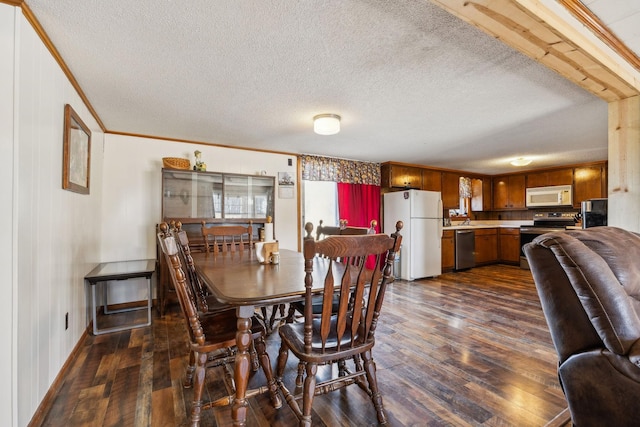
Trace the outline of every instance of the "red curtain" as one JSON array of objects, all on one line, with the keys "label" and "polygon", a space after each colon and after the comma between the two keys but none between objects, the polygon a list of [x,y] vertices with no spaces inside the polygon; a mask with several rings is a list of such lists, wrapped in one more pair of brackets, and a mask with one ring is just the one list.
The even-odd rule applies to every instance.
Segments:
[{"label": "red curtain", "polygon": [[347,219],[349,226],[362,227],[369,227],[371,220],[375,220],[379,223],[376,228],[376,233],[379,233],[381,229],[380,218],[380,186],[365,184],[361,184],[337,183],[339,219]]}]

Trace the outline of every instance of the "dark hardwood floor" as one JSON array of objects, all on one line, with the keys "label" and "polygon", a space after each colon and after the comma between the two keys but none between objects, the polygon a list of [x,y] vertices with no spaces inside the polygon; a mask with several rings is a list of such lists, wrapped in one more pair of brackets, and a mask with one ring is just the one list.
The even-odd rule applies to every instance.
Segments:
[{"label": "dark hardwood floor", "polygon": [[[397,281],[387,291],[373,355],[378,367],[378,378],[390,426],[543,426],[567,407],[556,377],[557,360],[529,270],[508,266],[487,266],[413,282]],[[163,319],[155,315],[152,326],[87,338],[79,352],[44,418],[45,426],[186,426],[186,408],[190,407],[191,390],[181,387],[187,355],[185,326],[175,303]],[[356,386],[315,398],[313,426],[359,426],[376,425],[375,412],[366,395]],[[272,409],[266,394],[250,399],[249,426],[295,426],[295,418],[286,404],[279,410]],[[226,407],[204,412],[202,426],[231,426],[230,410]],[[211,372],[208,392],[216,398],[224,394],[221,374]],[[268,340],[269,354],[274,365],[279,344],[278,333],[273,333]],[[296,371],[296,359],[290,355],[287,382],[292,384]],[[265,379],[259,371],[250,381],[259,386]]]}]

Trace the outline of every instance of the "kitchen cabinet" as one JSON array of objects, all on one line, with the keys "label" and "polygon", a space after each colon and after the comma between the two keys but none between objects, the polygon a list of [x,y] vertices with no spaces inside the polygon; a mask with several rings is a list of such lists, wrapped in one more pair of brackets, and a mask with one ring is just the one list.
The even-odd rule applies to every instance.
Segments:
[{"label": "kitchen cabinet", "polygon": [[428,191],[435,191],[442,192],[442,172],[428,169],[422,169],[422,189]]},{"label": "kitchen cabinet", "polygon": [[482,179],[474,178],[472,180],[472,187],[471,210],[473,212],[490,211],[492,208],[492,201],[491,180],[487,178]]},{"label": "kitchen cabinet", "polygon": [[442,253],[441,262],[442,271],[452,271],[455,266],[455,249],[454,230],[443,230],[441,241],[441,249]]},{"label": "kitchen cabinet", "polygon": [[594,198],[607,198],[607,185],[606,164],[600,164],[591,166],[577,167],[574,170],[574,182],[573,203],[574,207],[580,208],[582,201]]},{"label": "kitchen cabinet", "polygon": [[476,265],[488,264],[498,262],[498,230],[495,228],[477,228],[475,231],[475,259]]},{"label": "kitchen cabinet", "polygon": [[493,206],[494,210],[526,209],[525,198],[526,191],[525,188],[525,174],[518,174],[516,175],[507,175],[493,178]]},{"label": "kitchen cabinet", "polygon": [[422,168],[387,163],[381,166],[381,175],[382,187],[393,188],[391,187],[400,188],[409,188],[422,189]]},{"label": "kitchen cabinet", "polygon": [[520,259],[520,232],[519,228],[499,228],[498,232],[499,236],[499,258],[500,262],[519,265]]},{"label": "kitchen cabinet", "polygon": [[569,185],[573,184],[573,168],[565,168],[563,169],[553,170],[529,173],[526,176],[526,188],[563,185]]},{"label": "kitchen cabinet", "polygon": [[459,184],[459,179],[461,175],[460,173],[450,172],[442,172],[442,197],[443,209],[460,209]]}]

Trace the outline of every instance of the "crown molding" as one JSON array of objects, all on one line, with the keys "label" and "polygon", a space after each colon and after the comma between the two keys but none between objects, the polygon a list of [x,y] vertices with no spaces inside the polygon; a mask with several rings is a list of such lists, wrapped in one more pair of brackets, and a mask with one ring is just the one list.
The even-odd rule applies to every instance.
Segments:
[{"label": "crown molding", "polygon": [[0,3],[3,3],[8,4],[14,6],[22,6],[22,5],[24,2],[24,0],[0,0]]},{"label": "crown molding", "polygon": [[29,7],[25,2],[20,0],[14,1],[0,0],[0,2],[12,4],[20,7],[25,18],[33,28],[45,46],[59,65],[66,76],[99,126],[104,133],[106,128],[84,92],[73,74],[52,42]]},{"label": "crown molding", "polygon": [[587,27],[599,38],[612,49],[632,65],[635,69],[640,70],[640,58],[625,44],[589,9],[579,0],[558,0],[572,15]]}]

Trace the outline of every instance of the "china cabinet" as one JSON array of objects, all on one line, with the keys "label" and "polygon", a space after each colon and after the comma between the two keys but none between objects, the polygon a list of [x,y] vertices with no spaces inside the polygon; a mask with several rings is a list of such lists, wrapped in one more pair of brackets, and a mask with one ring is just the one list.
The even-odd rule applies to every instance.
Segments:
[{"label": "china cabinet", "polygon": [[[170,224],[178,221],[182,223],[182,229],[186,231],[192,251],[204,250],[204,242],[201,230],[203,220],[207,226],[222,225],[252,225],[253,241],[259,241],[259,230],[267,221],[270,216],[275,224],[274,207],[275,177],[262,175],[247,175],[228,173],[182,170],[163,168],[162,173],[162,221]],[[158,285],[161,315],[164,310],[165,300],[170,299],[171,291],[168,287],[168,280],[164,257],[159,257]]]}]

